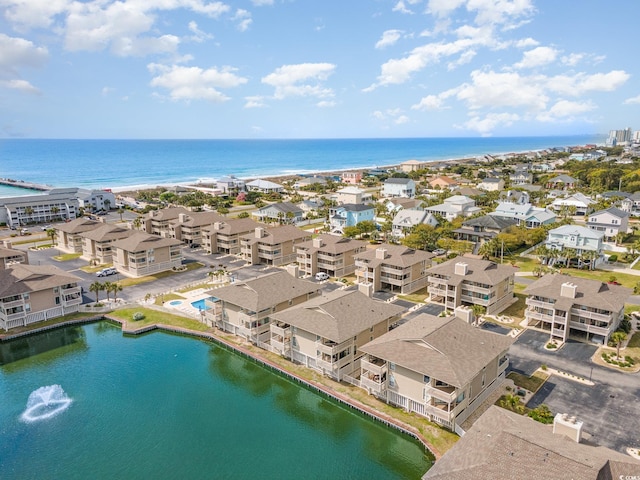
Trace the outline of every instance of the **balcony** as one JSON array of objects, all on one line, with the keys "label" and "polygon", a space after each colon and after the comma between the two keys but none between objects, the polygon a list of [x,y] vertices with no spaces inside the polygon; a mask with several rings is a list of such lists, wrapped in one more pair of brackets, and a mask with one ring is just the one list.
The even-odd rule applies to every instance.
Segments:
[{"label": "balcony", "polygon": [[606,337],[610,332],[609,328],[599,327],[594,325],[572,321],[571,321],[569,326],[572,329],[583,331],[594,334],[601,335]]},{"label": "balcony", "polygon": [[339,353],[347,348],[352,345],[352,338],[339,344],[329,340],[324,339],[316,342],[316,349],[322,353],[331,356],[335,355]]},{"label": "balcony", "polygon": [[534,310],[528,309],[526,310],[525,311],[525,315],[527,319],[532,320],[537,320],[549,323],[553,321],[554,317],[552,315],[548,315]]},{"label": "balcony", "polygon": [[554,308],[553,303],[549,302],[545,302],[528,297],[525,301],[525,304],[532,307],[539,307],[551,310]]},{"label": "balcony", "polygon": [[270,325],[270,329],[272,334],[273,335],[285,338],[286,337],[290,337],[291,335],[291,327],[288,325],[279,322],[277,323],[273,323]]},{"label": "balcony", "polygon": [[316,358],[316,363],[318,367],[330,371],[334,371],[339,369],[348,364],[352,361],[351,355],[347,355],[340,359],[334,359],[325,355],[322,355]]},{"label": "balcony", "polygon": [[425,385],[424,390],[424,394],[436,398],[445,402],[450,403],[454,401],[457,396],[457,389],[452,386],[442,386],[436,387],[429,385]]},{"label": "balcony", "polygon": [[363,375],[360,380],[361,387],[365,389],[371,393],[378,394],[382,392],[385,388],[385,382],[378,380],[373,379]]},{"label": "balcony", "polygon": [[0,304],[5,310],[25,305],[25,303],[23,299],[19,299],[13,301],[1,303]]},{"label": "balcony", "polygon": [[579,309],[573,307],[570,311],[572,315],[579,317],[591,319],[608,323],[610,323],[612,319],[612,314],[605,314],[597,313],[592,311]]},{"label": "balcony", "polygon": [[387,362],[383,360],[375,358],[376,359],[366,360],[363,358],[361,361],[361,367],[363,372],[368,372],[372,375],[376,375],[381,376],[387,372]]}]

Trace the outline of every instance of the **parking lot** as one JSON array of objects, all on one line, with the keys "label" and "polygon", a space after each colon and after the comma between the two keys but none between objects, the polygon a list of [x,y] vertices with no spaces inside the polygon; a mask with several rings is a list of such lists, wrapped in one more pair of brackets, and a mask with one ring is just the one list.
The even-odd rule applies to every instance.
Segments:
[{"label": "parking lot", "polygon": [[533,397],[527,405],[532,408],[545,403],[553,413],[567,413],[576,416],[578,420],[584,422],[583,437],[589,441],[625,453],[626,447],[640,447],[640,407],[638,403],[640,392],[640,377],[636,374],[628,374],[594,364],[590,359],[598,347],[578,342],[570,342],[555,352],[545,351],[544,346],[548,340],[548,333],[529,330],[520,335],[510,349],[510,370],[529,375],[542,365],[594,381],[594,386],[589,385],[557,375],[552,375],[543,386]]}]

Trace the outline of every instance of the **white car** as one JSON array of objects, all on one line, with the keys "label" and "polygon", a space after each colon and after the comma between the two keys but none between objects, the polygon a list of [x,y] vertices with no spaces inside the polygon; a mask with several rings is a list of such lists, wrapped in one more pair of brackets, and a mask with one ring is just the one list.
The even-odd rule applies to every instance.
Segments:
[{"label": "white car", "polygon": [[318,272],[315,276],[315,280],[320,281],[328,280],[330,277],[327,273],[323,272]]},{"label": "white car", "polygon": [[96,276],[99,277],[103,277],[113,275],[118,273],[117,269],[115,268],[105,268],[101,270],[97,272],[96,271]]},{"label": "white car", "polygon": [[435,255],[443,255],[447,252],[446,251],[445,249],[438,248],[440,249],[436,249],[431,252]]}]

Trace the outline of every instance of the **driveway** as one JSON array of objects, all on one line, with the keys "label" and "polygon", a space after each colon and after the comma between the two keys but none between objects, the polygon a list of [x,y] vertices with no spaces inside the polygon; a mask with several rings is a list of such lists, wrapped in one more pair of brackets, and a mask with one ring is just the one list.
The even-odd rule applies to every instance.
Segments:
[{"label": "driveway", "polygon": [[548,333],[529,330],[521,333],[510,349],[510,369],[529,376],[544,363],[549,367],[594,381],[594,386],[587,385],[553,374],[528,403],[529,408],[545,403],[553,413],[566,413],[576,416],[578,420],[584,422],[583,438],[621,452],[628,446],[640,447],[640,407],[637,400],[640,393],[640,376],[636,374],[628,374],[594,364],[590,360],[597,347],[579,342],[569,342],[556,352],[546,351],[544,347],[548,340]]}]

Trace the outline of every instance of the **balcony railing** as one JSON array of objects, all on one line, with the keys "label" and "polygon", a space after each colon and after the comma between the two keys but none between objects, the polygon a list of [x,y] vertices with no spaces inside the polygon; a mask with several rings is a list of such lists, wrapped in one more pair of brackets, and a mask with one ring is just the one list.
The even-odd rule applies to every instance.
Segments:
[{"label": "balcony railing", "polygon": [[272,335],[277,335],[284,338],[285,337],[290,337],[291,333],[291,327],[289,326],[286,327],[278,326],[272,323],[270,326],[271,331]]},{"label": "balcony railing", "polygon": [[608,335],[610,331],[608,328],[600,327],[593,325],[572,321],[570,323],[570,328],[604,336]]},{"label": "balcony railing", "polygon": [[316,348],[321,352],[328,355],[334,355],[339,353],[344,350],[352,344],[352,340],[350,339],[339,344],[337,344],[329,340],[321,340],[316,342]]},{"label": "balcony railing", "polygon": [[385,383],[381,381],[376,381],[369,378],[363,375],[360,380],[361,384],[361,387],[366,389],[372,393],[379,393],[383,391],[385,387]]},{"label": "balcony railing", "polygon": [[600,321],[609,323],[612,319],[612,314],[602,314],[587,310],[578,309],[573,307],[570,311],[572,315],[580,317],[587,318]]},{"label": "balcony railing", "polygon": [[452,386],[446,387],[436,387],[429,385],[425,385],[424,390],[425,394],[436,398],[449,403],[453,402],[457,396],[457,392],[456,388]]},{"label": "balcony railing", "polygon": [[384,361],[378,359],[371,361],[366,360],[361,358],[361,367],[363,371],[369,372],[373,375],[383,375],[387,370],[387,363]]}]

